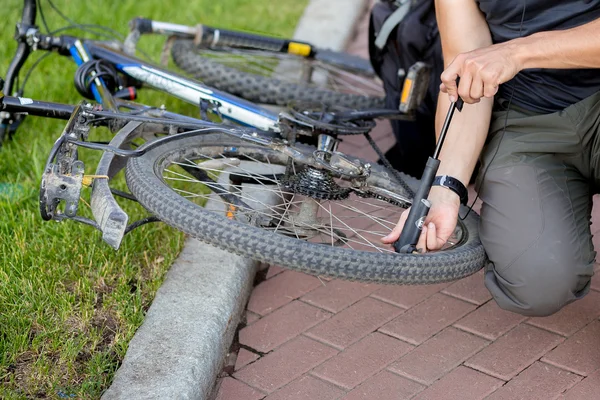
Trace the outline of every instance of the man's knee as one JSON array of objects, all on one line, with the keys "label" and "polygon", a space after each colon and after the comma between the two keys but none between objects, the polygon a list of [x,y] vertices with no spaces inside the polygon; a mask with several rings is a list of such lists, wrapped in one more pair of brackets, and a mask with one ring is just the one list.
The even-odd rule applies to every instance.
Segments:
[{"label": "man's knee", "polygon": [[566,305],[586,295],[589,289],[593,266],[580,260],[572,260],[568,262],[564,260],[555,260],[542,257],[533,262],[529,260],[518,261],[505,270],[499,271],[492,267],[486,271],[485,280],[486,285],[497,303],[501,308],[524,315],[539,317],[546,316],[556,313]]}]

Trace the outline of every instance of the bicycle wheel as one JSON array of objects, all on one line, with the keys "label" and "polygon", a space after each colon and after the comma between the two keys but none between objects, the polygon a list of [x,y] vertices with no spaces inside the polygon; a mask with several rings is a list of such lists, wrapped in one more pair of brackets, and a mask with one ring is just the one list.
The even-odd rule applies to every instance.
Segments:
[{"label": "bicycle wheel", "polygon": [[338,53],[339,57],[330,56],[337,53],[329,52],[331,61],[302,57],[291,54],[229,47],[216,48],[198,47],[189,39],[175,39],[171,51],[175,64],[189,74],[207,85],[243,98],[253,102],[285,106],[292,101],[302,101],[319,102],[329,105],[338,105],[356,109],[385,108],[384,95],[382,85],[375,78],[374,73],[363,72],[343,66],[343,53]]},{"label": "bicycle wheel", "polygon": [[201,136],[175,139],[149,148],[143,156],[129,160],[126,175],[128,185],[141,204],[165,222],[203,241],[240,255],[311,274],[368,282],[414,284],[426,284],[456,280],[474,273],[484,265],[485,254],[477,234],[478,217],[473,211],[457,228],[453,244],[447,250],[423,254],[398,254],[378,240],[392,229],[407,204],[404,190],[375,165],[368,178],[357,187],[352,185],[356,178],[332,177],[325,172],[291,160],[282,152],[255,143],[244,142],[224,134],[208,134]]}]

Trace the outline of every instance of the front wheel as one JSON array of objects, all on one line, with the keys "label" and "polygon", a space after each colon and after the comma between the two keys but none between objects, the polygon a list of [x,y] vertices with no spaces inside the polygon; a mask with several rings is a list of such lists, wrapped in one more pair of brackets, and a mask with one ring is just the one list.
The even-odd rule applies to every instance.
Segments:
[{"label": "front wheel", "polygon": [[390,246],[381,243],[380,238],[390,232],[408,203],[405,191],[383,171],[374,166],[366,180],[291,160],[281,151],[257,144],[242,141],[225,134],[208,134],[171,140],[150,148],[142,157],[129,159],[126,176],[129,188],[144,206],[168,224],[203,241],[240,255],[311,274],[376,283],[427,284],[456,280],[478,271],[485,261],[485,253],[479,240],[477,228],[478,216],[472,211],[464,221],[460,221],[449,248],[439,252],[423,254],[396,254]]},{"label": "front wheel", "polygon": [[331,106],[341,106],[354,109],[385,108],[385,102],[382,84],[377,79],[373,72],[353,70],[348,66],[344,66],[344,53],[338,53],[338,62],[301,57],[291,54],[231,47],[198,47],[189,39],[175,39],[171,52],[175,64],[189,74],[207,85],[253,102],[284,106],[293,101],[319,102]]}]

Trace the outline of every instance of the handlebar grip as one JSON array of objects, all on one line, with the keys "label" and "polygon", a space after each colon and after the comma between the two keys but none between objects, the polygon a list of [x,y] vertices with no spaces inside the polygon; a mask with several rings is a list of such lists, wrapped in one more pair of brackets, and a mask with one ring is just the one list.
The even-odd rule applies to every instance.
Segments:
[{"label": "handlebar grip", "polygon": [[133,19],[129,22],[130,31],[131,30],[136,30],[142,34],[153,33],[152,20],[145,18],[138,17]]}]

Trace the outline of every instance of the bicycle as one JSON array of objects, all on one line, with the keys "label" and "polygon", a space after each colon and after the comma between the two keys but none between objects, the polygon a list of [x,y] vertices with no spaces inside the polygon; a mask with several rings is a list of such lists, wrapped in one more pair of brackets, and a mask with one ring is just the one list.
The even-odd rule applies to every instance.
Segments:
[{"label": "bicycle", "polygon": [[[40,211],[44,219],[71,219],[91,225],[103,232],[103,239],[117,249],[125,233],[145,223],[159,219],[197,238],[236,253],[312,274],[385,283],[421,284],[455,280],[475,272],[484,264],[485,255],[477,234],[477,217],[473,212],[458,224],[454,240],[445,251],[423,254],[398,254],[377,240],[389,231],[402,211],[411,203],[411,194],[419,183],[402,176],[397,181],[386,169],[336,151],[338,134],[369,133],[373,117],[391,114],[391,110],[326,110],[298,103],[264,130],[220,125],[116,99],[100,76],[90,75],[87,79],[107,110],[86,102],[73,106],[6,96],[1,100],[1,111],[70,119],[48,158],[40,190]],[[77,38],[44,36],[31,29],[35,18],[34,0],[26,0],[21,25],[40,48],[55,49],[75,55],[90,54],[98,60],[111,60],[121,72],[146,71],[137,77],[157,86],[156,76],[173,82],[164,89],[176,95],[182,86],[195,95],[206,95],[206,88],[164,70],[151,70],[138,60],[91,41],[78,42]],[[137,200],[156,216],[128,225],[128,218],[115,201],[113,193]],[[104,151],[93,177],[85,176],[83,163],[77,157],[78,146]],[[92,189],[91,206],[95,221],[77,217],[77,211],[82,185],[91,179]],[[108,144],[87,142],[90,127],[105,125],[117,133]],[[127,184],[133,195],[111,191],[108,182],[123,167],[126,171]],[[18,48],[23,49],[11,64],[13,76],[28,53],[22,41]],[[319,137],[316,148],[297,141],[303,135]],[[148,140],[141,146],[131,150],[131,142],[140,137]],[[192,193],[190,185],[201,187]]]},{"label": "bicycle", "polygon": [[285,106],[291,101],[318,101],[330,106],[337,105],[360,109],[371,108],[384,108],[385,101],[382,86],[371,65],[369,60],[349,54],[320,48],[308,42],[274,37],[202,25],[188,26],[135,17],[129,24],[131,30],[124,43],[128,53],[133,54],[141,36],[147,34],[159,34],[169,37],[165,46],[165,54],[169,50],[176,65],[188,74],[210,86],[253,102]]}]

